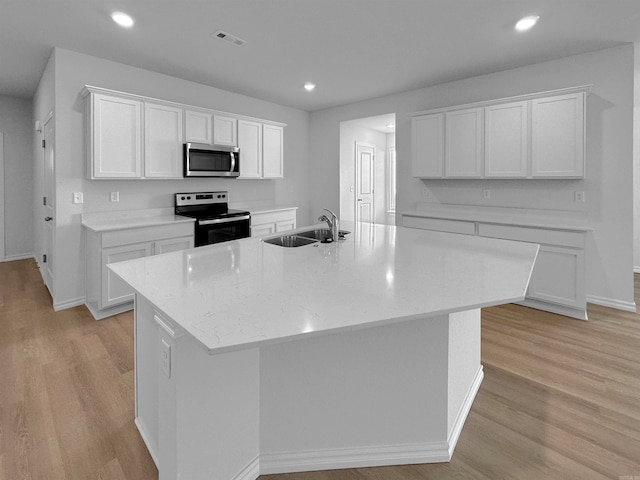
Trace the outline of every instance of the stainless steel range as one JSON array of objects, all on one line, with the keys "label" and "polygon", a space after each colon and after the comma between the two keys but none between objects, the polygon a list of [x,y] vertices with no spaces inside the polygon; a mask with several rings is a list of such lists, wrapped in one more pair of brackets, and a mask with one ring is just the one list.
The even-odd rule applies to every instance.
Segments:
[{"label": "stainless steel range", "polygon": [[216,192],[201,192],[179,193],[175,194],[175,214],[195,218],[195,247],[233,240],[250,236],[251,213],[247,211],[228,209],[228,191],[220,191]]}]

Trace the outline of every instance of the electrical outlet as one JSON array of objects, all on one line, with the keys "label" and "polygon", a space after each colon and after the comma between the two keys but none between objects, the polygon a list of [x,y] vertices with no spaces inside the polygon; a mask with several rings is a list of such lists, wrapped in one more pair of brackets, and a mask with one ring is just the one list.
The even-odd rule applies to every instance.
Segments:
[{"label": "electrical outlet", "polygon": [[75,204],[82,204],[83,202],[83,193],[81,192],[74,192],[72,196],[72,202]]},{"label": "electrical outlet", "polygon": [[160,366],[162,371],[166,374],[167,378],[171,378],[171,346],[163,339],[161,339],[160,352]]},{"label": "electrical outlet", "polygon": [[110,192],[110,202],[119,202],[119,192]]},{"label": "electrical outlet", "polygon": [[575,194],[575,202],[581,202],[581,203],[585,202],[585,192],[583,191],[576,191]]},{"label": "electrical outlet", "polygon": [[429,188],[427,187],[423,187],[422,193],[423,195],[423,197],[428,197],[430,194]]},{"label": "electrical outlet", "polygon": [[485,199],[489,199],[491,196],[491,191],[488,189],[484,189],[483,192],[483,198]]}]

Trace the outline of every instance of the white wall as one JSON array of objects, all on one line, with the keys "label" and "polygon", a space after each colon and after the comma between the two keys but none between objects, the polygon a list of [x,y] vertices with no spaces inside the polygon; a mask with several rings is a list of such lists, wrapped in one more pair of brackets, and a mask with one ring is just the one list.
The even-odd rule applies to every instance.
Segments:
[{"label": "white wall", "polygon": [[3,190],[5,198],[5,259],[9,260],[31,256],[33,252],[33,239],[32,210],[33,170],[31,145],[33,128],[32,115],[32,102],[27,99],[4,96],[0,96],[0,132],[4,132],[4,186]]},{"label": "white wall", "polygon": [[[54,76],[55,92],[56,191],[55,304],[82,303],[84,295],[84,256],[81,221],[82,213],[117,210],[173,207],[175,192],[224,189],[229,191],[231,201],[260,201],[298,206],[298,224],[309,224],[307,193],[308,187],[308,113],[306,112],[130,66],[55,48]],[[237,180],[213,178],[209,179],[95,181],[85,180],[84,119],[84,104],[80,94],[86,84],[187,104],[194,105],[286,123],[284,138],[284,180]],[[71,204],[72,192],[84,192],[84,204]],[[110,191],[120,191],[120,203],[109,203]]]},{"label": "white wall", "polygon": [[[632,122],[634,54],[632,45],[617,47],[463,80],[315,112],[310,116],[310,172],[314,182],[311,186],[311,208],[338,208],[339,197],[340,122],[396,111],[396,127],[398,212],[412,208],[423,200],[422,187],[427,186],[433,191],[429,201],[445,203],[520,207],[542,209],[584,211],[595,230],[587,244],[587,291],[590,301],[606,302],[626,308],[633,308],[633,201]],[[410,114],[415,111],[593,83],[593,91],[587,101],[586,180],[445,180],[422,181],[411,177],[411,149]],[[574,202],[574,190],[585,190],[586,202],[580,205]],[[490,202],[483,200],[481,191],[486,188],[492,189]]]},{"label": "white wall", "polygon": [[634,44],[634,70],[633,131],[634,187],[634,237],[634,272],[640,272],[640,43]]}]

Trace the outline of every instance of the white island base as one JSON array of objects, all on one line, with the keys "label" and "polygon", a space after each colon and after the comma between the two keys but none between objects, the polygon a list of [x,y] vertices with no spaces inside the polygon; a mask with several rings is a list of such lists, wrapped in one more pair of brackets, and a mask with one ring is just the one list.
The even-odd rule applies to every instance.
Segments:
[{"label": "white island base", "polygon": [[159,469],[161,479],[250,480],[264,474],[345,468],[449,461],[469,410],[483,377],[480,361],[480,313],[479,309],[339,332],[295,339],[212,355],[190,335],[186,334],[175,324],[157,313],[149,302],[137,294],[136,306],[136,423]]}]

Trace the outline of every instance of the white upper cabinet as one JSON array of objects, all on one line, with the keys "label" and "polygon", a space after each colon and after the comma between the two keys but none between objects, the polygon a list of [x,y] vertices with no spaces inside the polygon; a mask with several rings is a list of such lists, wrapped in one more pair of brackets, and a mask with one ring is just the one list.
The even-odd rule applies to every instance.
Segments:
[{"label": "white upper cabinet", "polygon": [[91,179],[110,179],[183,178],[183,147],[185,142],[240,147],[240,178],[283,178],[284,132],[285,124],[213,110],[104,89],[98,87],[86,86],[82,94],[85,98],[87,177]]},{"label": "white upper cabinet", "polygon": [[[283,178],[283,152],[284,148],[283,141],[283,127],[275,125],[263,124],[263,178]],[[241,157],[242,159],[242,150]]]},{"label": "white upper cabinet", "polygon": [[528,154],[529,148],[528,141],[529,137],[528,133],[529,103],[525,101],[496,105],[485,107],[485,121],[484,164],[485,168],[484,176],[490,178],[500,178],[504,177],[517,178],[523,178],[527,176]]},{"label": "white upper cabinet", "polygon": [[145,128],[144,143],[145,147],[144,176],[148,178],[183,178],[182,170],[183,156],[182,146],[183,142],[183,110],[175,107],[146,102],[145,107]]},{"label": "white upper cabinet", "polygon": [[237,146],[237,119],[233,117],[214,114],[213,125],[213,143],[217,145]]},{"label": "white upper cabinet", "polygon": [[585,96],[583,92],[549,98],[544,98],[532,100],[532,136],[533,140],[532,151],[532,177],[584,177],[584,112]]},{"label": "white upper cabinet", "polygon": [[412,173],[414,177],[425,178],[443,178],[444,152],[444,114],[438,113],[439,114],[426,115],[412,118]]},{"label": "white upper cabinet", "polygon": [[590,90],[590,85],[494,100],[467,105],[442,108],[414,113],[412,120],[412,176],[421,178],[585,178],[585,123],[586,97]]},{"label": "white upper cabinet", "polygon": [[136,100],[114,96],[93,94],[87,103],[87,128],[88,166],[87,173],[89,178],[137,178],[141,177],[142,161],[142,102]]},{"label": "white upper cabinet", "polygon": [[238,144],[240,151],[240,178],[262,178],[263,162],[263,142],[262,133],[263,127],[262,123],[245,120],[238,120]]},{"label": "white upper cabinet", "polygon": [[480,178],[482,174],[482,108],[474,108],[445,113],[445,177],[452,178],[466,177],[471,178]]},{"label": "white upper cabinet", "polygon": [[213,114],[206,112],[191,110],[185,110],[185,142],[201,143],[206,144],[212,144],[213,136]]}]

